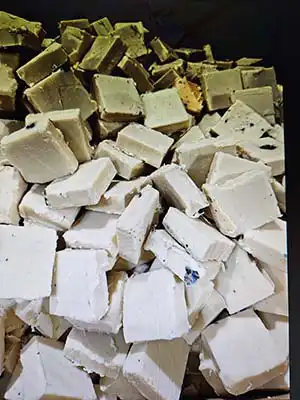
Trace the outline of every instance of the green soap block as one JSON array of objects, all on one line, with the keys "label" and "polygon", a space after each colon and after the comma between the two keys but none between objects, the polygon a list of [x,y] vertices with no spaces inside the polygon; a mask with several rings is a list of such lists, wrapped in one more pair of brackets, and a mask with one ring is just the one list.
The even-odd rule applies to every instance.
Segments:
[{"label": "green soap block", "polygon": [[185,70],[185,64],[184,60],[180,59],[174,61],[173,62],[162,65],[158,65],[157,63],[152,64],[149,70],[151,74],[154,79],[157,79],[164,75],[168,70],[172,69],[174,70],[180,75],[184,74]]},{"label": "green soap block", "polygon": [[61,35],[67,27],[72,26],[70,27],[75,27],[81,29],[87,29],[89,26],[89,20],[85,18],[81,18],[83,19],[64,20],[60,21],[58,25],[60,32]]},{"label": "green soap block", "polygon": [[112,33],[113,33],[114,29],[111,23],[107,17],[102,18],[94,22],[89,25],[89,31],[93,34],[95,34],[99,36],[106,36]]},{"label": "green soap block", "polygon": [[145,45],[145,41],[144,37],[145,33],[148,33],[148,30],[144,27],[142,22],[135,23],[115,23],[115,34],[120,36],[121,40],[127,47],[127,55],[132,58],[136,58],[141,57],[148,54],[148,50]]},{"label": "green soap block", "polygon": [[154,86],[156,91],[157,90],[165,89],[169,88],[174,85],[177,78],[181,78],[180,77],[177,72],[173,69],[169,69],[165,74],[156,81]]},{"label": "green soap block", "polygon": [[13,73],[12,69],[6,65],[0,63],[0,112],[13,112],[15,109],[15,101],[17,89],[18,85]]},{"label": "green soap block", "polygon": [[153,91],[154,87],[150,80],[150,74],[146,70],[141,63],[139,63],[136,59],[132,59],[126,55],[125,55],[117,66],[124,72],[125,76],[126,75],[134,80],[136,84],[137,88],[140,92],[144,92]]},{"label": "green soap block", "polygon": [[14,71],[19,67],[20,63],[20,54],[18,53],[12,53],[0,52],[0,64],[3,64],[9,67]]},{"label": "green soap block", "polygon": [[177,59],[178,57],[171,47],[164,43],[160,38],[156,37],[150,42],[150,45],[157,56],[162,63],[172,60]]},{"label": "green soap block", "polygon": [[88,33],[76,27],[71,26],[67,26],[63,32],[61,38],[61,43],[66,52],[68,53],[70,62],[72,64],[74,64],[82,59],[82,58],[86,53],[94,41],[94,37]]}]

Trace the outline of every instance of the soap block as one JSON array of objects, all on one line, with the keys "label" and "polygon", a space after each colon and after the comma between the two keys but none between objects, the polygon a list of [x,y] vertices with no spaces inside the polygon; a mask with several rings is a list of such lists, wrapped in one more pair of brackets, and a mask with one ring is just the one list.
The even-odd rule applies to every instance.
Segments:
[{"label": "soap block", "polygon": [[117,66],[124,72],[124,74],[135,81],[137,88],[141,93],[151,91],[155,88],[154,87],[150,80],[150,75],[148,71],[144,68],[142,64],[135,59],[133,59],[125,55],[121,60]]},{"label": "soap block", "polygon": [[25,90],[24,93],[28,100],[38,112],[58,111],[59,110],[80,108],[83,120],[85,120],[91,116],[96,110],[97,106],[96,102],[92,100],[90,95],[77,78],[72,71],[68,71],[58,70],[32,87]]},{"label": "soap block", "polygon": [[107,139],[116,139],[117,135],[120,130],[126,126],[126,122],[112,122],[104,121],[100,119],[97,120],[99,135],[100,141],[103,141]]},{"label": "soap block", "polygon": [[85,28],[86,30],[89,26],[89,20],[86,18],[82,18],[78,19],[66,20],[61,20],[58,25],[59,30],[61,35],[63,34],[64,30],[68,27],[73,27],[84,30]]},{"label": "soap block", "polygon": [[[190,327],[188,320],[188,316],[185,298],[184,285],[182,282],[177,282],[173,273],[165,269],[161,269],[155,271],[132,276],[127,282],[125,286],[123,316],[124,335],[126,343],[151,341],[160,340],[170,340],[181,337],[185,333],[187,333]],[[161,301],[161,293],[164,293],[163,299],[165,300]]]},{"label": "soap block", "polygon": [[236,90],[231,96],[233,104],[237,100],[241,101],[250,107],[258,113],[267,120],[270,124],[275,125],[275,111],[273,101],[273,96],[272,87],[268,86],[263,87],[246,89],[240,90]]},{"label": "soap block", "polygon": [[49,119],[54,125],[58,129],[62,132],[65,140],[77,159],[81,163],[87,161],[91,159],[92,148],[89,143],[90,138],[87,133],[87,129],[85,124],[81,116],[80,109],[72,109],[68,110],[56,111],[45,112],[47,113],[31,114],[27,115],[25,120],[27,125],[34,123],[39,120],[45,118]]},{"label": "soap block", "polygon": [[145,110],[145,126],[162,132],[167,134],[171,134],[182,129],[188,128],[189,122],[188,114],[187,113],[176,88],[166,89],[151,93],[147,93],[142,96],[143,105]]},{"label": "soap block", "polygon": [[106,36],[113,33],[113,27],[110,21],[107,17],[105,17],[95,21],[89,25],[89,30],[93,33],[99,36]]},{"label": "soap block", "polygon": [[[0,225],[1,246],[0,251],[0,272],[1,276],[0,285],[1,298],[6,299],[18,298],[19,299],[30,300],[48,296],[50,295],[57,236],[54,230],[43,228],[24,228],[26,227]],[[33,253],[32,249],[37,249]],[[15,279],[18,275],[18,280]]]},{"label": "soap block", "polygon": [[131,123],[119,132],[116,143],[122,150],[134,156],[139,158],[151,166],[159,168],[164,158],[174,141],[174,140],[159,132],[148,128],[140,124]]},{"label": "soap block", "polygon": [[14,71],[19,67],[20,63],[20,55],[19,53],[3,52],[0,49],[0,64],[3,64],[10,68]]},{"label": "soap block", "polygon": [[258,113],[252,108],[245,103],[240,100],[236,100],[234,104],[230,107],[222,117],[218,123],[212,128],[213,132],[221,137],[233,137],[239,140],[253,140],[258,139],[268,132],[272,127],[267,120]]},{"label": "soap block", "polygon": [[273,99],[275,102],[278,98],[277,84],[276,75],[274,67],[266,68],[260,67],[258,68],[253,68],[241,71],[241,75],[244,89],[262,87],[268,86],[272,87]]},{"label": "soap block", "polygon": [[180,398],[181,390],[188,358],[189,348],[182,339],[177,339],[167,342],[160,341],[154,342],[149,342],[133,345],[124,364],[123,371],[125,376],[131,384],[137,388],[142,395],[149,399],[176,400]]},{"label": "soap block", "polygon": [[252,306],[256,303],[265,299],[274,293],[274,285],[268,276],[265,276],[258,268],[255,262],[251,260],[248,254],[238,246],[236,246],[226,263],[226,267],[225,270],[220,272],[215,281],[215,289],[221,294],[225,301],[229,314],[234,314],[242,310]]},{"label": "soap block", "polygon": [[120,122],[133,121],[142,117],[144,113],[142,102],[134,83],[133,79],[97,74],[93,78],[93,88],[100,113],[101,119],[108,121],[116,121]]},{"label": "soap block", "polygon": [[64,50],[61,44],[54,42],[43,51],[24,65],[19,68],[16,73],[27,85],[31,87],[42,80],[48,76],[53,72],[58,69],[68,61],[68,55]]},{"label": "soap block", "polygon": [[119,35],[123,43],[127,48],[126,52],[130,58],[138,58],[148,54],[148,50],[145,44],[144,35],[149,31],[144,27],[142,22],[128,22],[125,23],[116,23],[114,26],[114,31],[116,35]]},{"label": "soap block", "polygon": [[209,206],[209,204],[205,196],[188,175],[181,167],[175,164],[167,165],[160,168],[151,175],[151,178],[161,194],[165,199],[169,205],[173,206],[186,213],[189,217],[198,218],[203,209]]},{"label": "soap block", "polygon": [[106,273],[108,267],[107,258],[103,257],[103,254],[93,250],[73,250],[67,249],[57,253],[54,271],[53,282],[53,290],[50,297],[49,306],[50,314],[89,323],[95,323],[107,313],[109,307],[108,300],[108,291]]},{"label": "soap block", "polygon": [[[89,400],[93,400],[97,397],[91,380],[87,373],[75,367],[64,357],[63,348],[63,343],[41,337],[34,336],[22,349],[19,366],[12,379],[5,395],[5,399],[32,398],[77,398]],[[37,382],[32,387],[32,378],[34,376]]]},{"label": "soap block", "polygon": [[198,125],[201,130],[204,134],[204,136],[208,138],[211,137],[211,129],[220,121],[221,117],[219,113],[217,112],[212,112],[214,113],[206,114],[204,115]]},{"label": "soap block", "polygon": [[[226,390],[231,394],[238,396],[248,391],[250,386],[254,390],[277,376],[285,372],[287,365],[287,360],[286,353],[280,349],[270,333],[256,314],[251,310],[247,310],[232,316],[223,319],[205,329],[203,333],[203,339],[218,368],[219,376]],[[255,362],[258,358],[261,362]],[[248,360],[247,364],[244,360]]]},{"label": "soap block", "polygon": [[[224,236],[216,229],[202,221],[190,218],[180,211],[172,207],[170,207],[162,222],[165,229],[176,241],[180,243],[193,258],[198,261],[226,261],[232,252],[235,245],[231,240]],[[201,246],[199,246],[199,242],[201,242]]]},{"label": "soap block", "polygon": [[145,169],[145,164],[141,159],[134,157],[121,150],[114,141],[108,140],[103,140],[98,146],[95,153],[95,159],[106,157],[110,158],[114,165],[116,169],[119,176],[127,180],[135,178],[143,173]]},{"label": "soap block", "polygon": [[158,37],[155,37],[155,38],[151,40],[150,45],[153,50],[159,59],[161,63],[164,63],[178,57],[177,56],[176,53],[164,42]]},{"label": "soap block", "polygon": [[79,62],[89,49],[95,39],[88,33],[78,26],[73,26],[69,25],[66,26],[61,34],[61,42],[62,46],[68,54],[69,59],[72,66],[77,62]]},{"label": "soap block", "polygon": [[206,101],[207,105],[209,111],[214,111],[220,109],[225,109],[231,106],[231,95],[233,91],[243,89],[242,83],[241,74],[238,68],[228,70],[207,72],[201,75],[201,86],[203,90],[203,94]]},{"label": "soap block", "polygon": [[134,197],[124,212],[118,220],[117,225],[117,234],[119,246],[119,256],[128,261],[137,264],[142,254],[143,244],[153,224],[159,208],[159,192],[150,186],[147,186],[141,190],[140,194]]},{"label": "soap block", "polygon": [[2,138],[14,132],[23,128],[24,126],[24,122],[22,121],[7,119],[0,119],[0,165],[9,165],[9,161],[6,159],[3,147],[1,143]]},{"label": "soap block", "polygon": [[0,224],[7,224],[18,225],[20,221],[20,215],[18,209],[19,204],[27,188],[27,184],[26,183],[18,171],[14,167],[6,166],[0,166]]},{"label": "soap block", "polygon": [[200,86],[192,82],[188,81],[186,77],[182,78],[180,77],[175,80],[175,87],[178,91],[180,97],[188,112],[192,114],[200,114],[204,107],[204,103]]},{"label": "soap block", "polygon": [[200,126],[193,126],[172,146],[172,149],[176,149],[184,143],[189,144],[195,144],[199,143],[202,139],[205,139],[204,133],[202,131],[199,127]]},{"label": "soap block", "polygon": [[167,72],[171,70],[173,70],[179,75],[183,75],[185,71],[185,64],[184,60],[180,59],[179,59],[172,62],[161,65],[156,63],[154,63],[150,66],[149,71],[154,79],[156,79],[160,78]]},{"label": "soap block", "polygon": [[[11,112],[15,111],[16,94],[17,92],[18,84],[14,76],[14,74],[10,67],[0,63],[0,112]],[[1,43],[1,38],[0,41]]]},{"label": "soap block", "polygon": [[125,53],[126,48],[121,40],[119,36],[98,36],[94,41],[89,51],[85,55],[79,65],[83,70],[92,71],[100,73],[109,75],[117,65],[122,58]]},{"label": "soap block", "polygon": [[109,256],[114,258],[118,252],[118,248],[116,234],[116,227],[118,219],[118,216],[111,215],[103,213],[97,213],[93,211],[87,211],[74,226],[63,235],[67,247],[77,249],[83,249],[106,250]]},{"label": "soap block", "polygon": [[199,82],[203,73],[215,71],[217,71],[217,65],[213,64],[206,63],[202,61],[198,62],[194,62],[188,61],[186,67],[186,77],[192,81],[194,81]]},{"label": "soap block", "polygon": [[[192,285],[190,285],[185,287],[185,291],[188,313],[189,322],[192,327],[199,318],[200,317],[200,313],[205,307],[207,303],[212,295],[214,291],[214,283],[210,281],[206,282],[201,280],[199,280]],[[184,338],[189,335],[189,332],[182,337]]]},{"label": "soap block", "polygon": [[174,86],[176,79],[180,77],[180,75],[172,68],[168,70],[160,77],[160,78],[155,81],[154,88],[156,90],[167,89],[173,86]]},{"label": "soap block", "polygon": [[77,171],[71,176],[58,180],[54,181],[45,188],[45,199],[50,207],[58,209],[97,204],[103,194],[109,186],[116,173],[117,172],[109,158],[101,158],[80,165]]},{"label": "soap block", "polygon": [[282,215],[278,207],[276,198],[270,182],[264,171],[254,171],[246,172],[238,177],[231,179],[222,184],[216,185],[207,184],[203,185],[203,190],[211,201],[211,205],[210,209],[216,224],[222,233],[233,238],[250,230],[271,222]]}]

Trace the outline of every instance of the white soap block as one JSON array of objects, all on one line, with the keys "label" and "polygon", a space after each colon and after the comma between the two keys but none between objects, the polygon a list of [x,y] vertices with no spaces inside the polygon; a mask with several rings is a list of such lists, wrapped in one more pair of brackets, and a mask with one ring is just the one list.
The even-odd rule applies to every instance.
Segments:
[{"label": "white soap block", "polygon": [[124,362],[130,346],[125,344],[121,334],[118,341],[123,340],[121,347],[121,354],[113,337],[104,333],[94,332],[87,332],[73,328],[67,338],[64,350],[64,356],[77,366],[82,367],[89,373],[94,372],[100,375],[101,377],[106,376],[116,379]]},{"label": "white soap block", "polygon": [[[188,217],[180,211],[174,208],[170,207],[163,221],[163,226],[172,237],[184,247],[189,254],[198,261],[226,261],[230,255],[235,245],[232,241],[224,236],[214,228],[200,220],[196,220]],[[198,246],[200,242],[202,246]]]},{"label": "white soap block", "polygon": [[251,139],[247,141],[243,141],[239,142],[237,146],[240,154],[245,158],[247,158],[253,161],[261,161],[271,168],[273,176],[277,176],[282,175],[285,171],[285,154],[284,145],[278,141],[271,138],[266,137],[256,140]]},{"label": "white soap block", "polygon": [[178,92],[176,88],[166,89],[158,91],[154,93],[147,93],[141,96],[145,112],[145,126],[169,134],[176,132],[189,127],[189,118]]},{"label": "white soap block", "polygon": [[274,192],[278,202],[279,207],[284,214],[286,211],[286,195],[284,186],[279,182],[275,179],[272,179],[271,182]]},{"label": "white soap block", "polygon": [[20,216],[18,211],[18,207],[19,203],[27,188],[27,184],[22,177],[18,170],[13,167],[9,166],[0,166],[0,224],[9,224],[18,225],[20,220]]},{"label": "white soap block", "polygon": [[138,157],[148,164],[154,167],[159,168],[164,158],[174,141],[175,140],[159,132],[136,123],[131,123],[120,131],[117,138],[116,144],[124,151],[135,157]]},{"label": "white soap block", "polygon": [[103,259],[102,254],[99,258],[99,252],[92,250],[73,250],[68,249],[56,253],[56,261],[53,282],[53,290],[50,299],[50,313],[55,315],[78,320],[85,322],[96,322],[105,315],[109,307],[108,291],[106,273],[107,266]]},{"label": "white soap block", "polygon": [[172,149],[176,149],[177,148],[184,143],[189,143],[187,144],[196,143],[200,143],[198,142],[205,138],[205,136],[199,126],[194,126],[188,130],[172,147]]},{"label": "white soap block", "polygon": [[[164,339],[169,340],[180,337],[189,330],[190,326],[188,320],[188,316],[183,283],[177,282],[174,275],[166,269],[161,269],[155,271],[133,276],[125,284],[123,317],[124,335],[126,343],[148,341]],[[161,296],[163,292],[163,302]]]},{"label": "white soap block", "polygon": [[204,308],[214,289],[214,282],[202,283],[200,279],[192,285],[185,287],[185,293],[188,312],[189,322],[191,326],[195,323],[199,316],[199,312]]},{"label": "white soap block", "polygon": [[150,400],[179,400],[185,372],[189,351],[189,346],[185,343],[183,339],[177,339],[170,341],[163,341],[149,342],[133,345],[124,364],[123,369],[124,375],[132,385],[136,387],[141,394],[146,398]]},{"label": "white soap block", "polygon": [[26,193],[21,202],[19,206],[19,210],[20,214],[26,221],[31,223],[36,224],[60,231],[64,231],[70,229],[75,220],[80,208],[78,207],[69,208],[57,210],[49,207],[45,202],[44,193],[46,185],[40,185],[36,184]]},{"label": "white soap block", "polygon": [[255,262],[251,260],[247,252],[238,246],[236,246],[226,263],[226,267],[224,271],[220,272],[215,281],[215,289],[221,294],[225,301],[229,314],[233,314],[254,305],[256,303],[274,294],[274,285],[258,268]]},{"label": "white soap block", "polygon": [[175,151],[172,161],[182,166],[186,170],[188,174],[199,188],[205,183],[213,159],[216,152],[220,151],[234,155],[236,155],[236,140],[229,139],[210,138],[204,139],[198,143],[187,144],[185,143],[178,147]]},{"label": "white soap block", "polygon": [[187,253],[185,249],[165,231],[161,229],[157,229],[150,233],[145,244],[144,248],[154,254],[164,267],[168,268],[171,271],[189,286],[193,286],[198,280],[205,283],[215,278],[215,272],[214,263],[202,263],[193,259],[193,257]]},{"label": "white soap block", "polygon": [[145,399],[135,387],[129,383],[127,379],[123,375],[122,371],[121,371],[116,379],[107,377],[102,378],[100,384],[100,388],[105,394],[110,395],[116,395],[119,399],[124,400],[143,400]]},{"label": "white soap block", "polygon": [[113,270],[109,272],[107,278],[108,282],[109,300],[109,308],[106,314],[99,320],[94,323],[88,323],[72,319],[73,320],[69,319],[73,326],[79,329],[88,331],[93,332],[103,332],[109,334],[117,334],[122,326],[123,312],[123,304],[124,290],[125,284],[127,280],[127,276],[126,272]]},{"label": "white soap block", "polygon": [[30,400],[46,398],[64,398],[73,399],[94,400],[97,398],[90,378],[87,373],[75,367],[64,357],[63,350],[63,343],[35,336],[23,348],[21,354],[21,362],[22,366],[18,368],[12,379],[9,387],[5,395],[5,399],[9,400],[26,399]]},{"label": "white soap block", "polygon": [[289,315],[288,298],[288,277],[287,270],[283,271],[277,268],[261,263],[263,270],[272,280],[275,285],[275,293],[271,296],[259,302],[254,305],[254,309],[259,311],[266,312],[277,315],[287,316]]},{"label": "white soap block", "polygon": [[223,234],[233,238],[250,230],[270,222],[281,216],[275,195],[268,177],[264,171],[257,170],[244,173],[237,177],[229,180],[222,184],[213,185],[209,184],[202,185],[204,190],[211,202],[210,210],[218,227]]},{"label": "white soap block", "polygon": [[121,181],[114,184],[104,194],[101,198],[98,204],[93,206],[87,206],[86,208],[93,211],[102,212],[106,213],[111,214],[121,215],[125,210],[134,196],[145,186],[151,181],[146,177],[141,177],[134,180],[126,182],[127,181]]},{"label": "white soap block", "polygon": [[2,373],[4,365],[3,366],[4,361],[5,349],[5,328],[4,321],[5,317],[0,315],[0,377]]},{"label": "white soap block", "polygon": [[0,297],[4,299],[20,298],[18,299],[30,300],[49,296],[51,292],[51,286],[56,247],[57,235],[55,231],[50,229],[34,227],[30,228],[0,225],[0,235],[1,239],[0,254]]},{"label": "white soap block", "polygon": [[183,335],[184,340],[190,345],[191,345],[196,341],[207,326],[225,309],[226,305],[224,300],[220,294],[215,290],[213,290],[199,313],[197,318],[189,332]]},{"label": "white soap block", "polygon": [[185,212],[189,217],[198,218],[203,209],[209,206],[209,204],[205,196],[188,175],[181,167],[175,164],[165,165],[153,173],[150,177],[161,194],[169,204]]},{"label": "white soap block", "polygon": [[141,256],[143,244],[152,226],[155,215],[159,208],[159,192],[150,186],[147,186],[141,190],[140,194],[134,197],[124,212],[117,221],[117,234],[119,246],[119,255],[126,260],[135,264],[137,264]]},{"label": "white soap block", "polygon": [[45,197],[48,205],[53,208],[59,209],[71,207],[90,205],[96,204],[99,202],[100,198],[107,189],[116,174],[116,170],[112,162],[107,158],[96,159],[80,165],[77,171],[71,176],[54,181],[45,188]]},{"label": "white soap block", "polygon": [[256,162],[234,156],[233,155],[221,152],[217,152],[214,156],[212,163],[211,162],[210,170],[207,176],[206,183],[213,184],[222,184],[227,180],[232,179],[246,172],[259,170],[260,171],[264,171],[267,175],[267,176],[271,177],[271,168],[267,166],[261,162]]},{"label": "white soap block", "polygon": [[217,112],[215,112],[211,114],[205,114],[202,118],[198,125],[201,130],[207,138],[211,137],[211,129],[220,121],[221,117],[219,113]]},{"label": "white soap block", "polygon": [[266,383],[277,376],[285,372],[287,365],[286,353],[277,346],[277,344],[258,316],[251,310],[247,310],[233,316],[227,317],[208,327],[204,331],[202,335],[204,342],[217,365],[220,378],[226,390],[230,393],[237,396],[259,387]]},{"label": "white soap block", "polygon": [[118,216],[95,212],[93,211],[87,211],[79,221],[68,231],[63,236],[67,247],[75,249],[82,249],[105,250],[110,257],[116,257],[118,250],[116,231]]},{"label": "white soap block", "polygon": [[274,267],[281,269],[282,271],[286,271],[287,251],[287,229],[286,222],[280,219],[275,219],[274,221],[266,224],[255,229],[247,231],[243,234],[243,237],[239,240],[239,244],[249,253],[260,261]]},{"label": "white soap block", "polygon": [[226,112],[222,117],[220,121],[212,128],[213,132],[222,137],[233,137],[240,140],[253,140],[261,138],[268,130],[272,128],[272,127],[268,121],[250,107],[241,101],[237,100]]}]

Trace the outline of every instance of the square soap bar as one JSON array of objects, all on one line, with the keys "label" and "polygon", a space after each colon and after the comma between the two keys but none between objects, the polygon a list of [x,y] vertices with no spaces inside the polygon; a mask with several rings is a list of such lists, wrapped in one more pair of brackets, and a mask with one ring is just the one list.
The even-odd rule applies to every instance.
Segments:
[{"label": "square soap bar", "polygon": [[64,30],[61,35],[61,43],[63,47],[68,54],[69,60],[71,65],[73,65],[77,62],[79,62],[89,49],[92,43],[93,43],[94,37],[81,28],[73,26],[68,25]]},{"label": "square soap bar", "polygon": [[130,78],[125,78],[98,74],[93,76],[93,87],[99,110],[102,119],[108,121],[133,121],[142,117],[144,113],[142,102],[138,92],[135,86],[134,80]]}]

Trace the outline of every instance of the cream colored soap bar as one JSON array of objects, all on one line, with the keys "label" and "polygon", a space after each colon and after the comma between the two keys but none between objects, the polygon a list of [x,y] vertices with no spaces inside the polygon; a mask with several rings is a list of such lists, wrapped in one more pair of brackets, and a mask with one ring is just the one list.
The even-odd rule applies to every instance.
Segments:
[{"label": "cream colored soap bar", "polygon": [[268,177],[264,171],[248,171],[235,178],[228,180],[224,183],[215,185],[207,184],[203,185],[203,190],[207,195],[211,202],[211,212],[218,227],[222,233],[233,238],[250,230],[258,227],[272,221],[281,216],[280,211],[278,207],[276,198]]},{"label": "cream colored soap bar", "polygon": [[92,148],[89,144],[89,139],[86,126],[83,121],[81,116],[80,109],[72,109],[74,110],[51,111],[51,112],[36,114],[30,114],[26,116],[26,125],[29,125],[44,118],[49,119],[54,125],[57,128],[61,131],[67,143],[79,162],[83,162],[88,161],[91,159]]},{"label": "cream colored soap bar", "polygon": [[254,68],[241,71],[242,80],[244,89],[262,87],[269,86],[272,88],[274,101],[276,101],[279,96],[277,88],[277,84],[276,75],[274,67],[267,68],[261,67],[257,67],[259,68]]},{"label": "cream colored soap bar", "polygon": [[272,87],[268,86],[263,87],[246,89],[240,90],[236,90],[231,96],[233,104],[237,100],[241,101],[250,107],[258,113],[267,120],[270,124],[275,125],[275,111],[273,101],[273,96]]},{"label": "cream colored soap bar", "polygon": [[109,140],[103,140],[98,146],[95,153],[95,158],[109,157],[113,163],[117,171],[118,175],[125,179],[129,180],[143,174],[145,166],[143,161],[130,155],[123,151],[117,146],[116,142]]},{"label": "cream colored soap bar", "polygon": [[97,204],[104,193],[110,184],[116,173],[113,163],[107,158],[96,159],[80,165],[77,171],[73,175],[53,182],[45,188],[45,196],[47,203],[50,207],[58,209]]},{"label": "cream colored soap bar", "polygon": [[143,105],[134,83],[133,79],[98,74],[93,76],[93,89],[98,105],[101,119],[108,121],[133,121],[139,119],[144,115]]},{"label": "cream colored soap bar", "polygon": [[123,150],[134,156],[138,157],[151,166],[159,168],[166,154],[173,143],[175,141],[159,132],[145,127],[142,125],[133,123],[119,131],[116,143]]},{"label": "cream colored soap bar", "polygon": [[27,188],[27,184],[26,183],[18,171],[14,167],[6,166],[0,166],[0,224],[9,224],[18,225],[20,220],[20,214],[19,216],[18,206]]},{"label": "cream colored soap bar", "polygon": [[146,186],[139,195],[135,196],[119,219],[117,225],[117,232],[119,247],[119,255],[126,260],[135,264],[137,264],[141,256],[143,244],[149,232],[154,221],[155,215],[159,208],[159,192],[150,186]]},{"label": "cream colored soap bar", "polygon": [[198,218],[203,209],[209,206],[209,204],[205,196],[188,175],[181,167],[175,164],[167,165],[160,168],[150,176],[161,195],[165,198],[169,205],[171,205],[185,212],[189,217]]},{"label": "cream colored soap bar", "polygon": [[176,149],[172,161],[180,165],[186,170],[188,174],[199,188],[205,183],[213,159],[216,152],[220,151],[234,155],[236,155],[236,147],[235,140],[229,139],[220,139],[211,138],[202,140],[198,143],[184,143]]},{"label": "cream colored soap bar", "polygon": [[[218,231],[201,220],[197,220],[190,218],[180,211],[172,207],[170,207],[162,222],[164,227],[171,236],[184,247],[189,254],[198,261],[226,261],[232,252],[235,245],[232,241],[224,236]],[[202,246],[198,246],[200,242]]]},{"label": "cream colored soap bar", "polygon": [[237,245],[227,261],[225,270],[220,272],[215,281],[215,289],[221,294],[225,301],[229,314],[234,314],[242,310],[252,306],[256,303],[274,294],[274,285],[268,276],[265,276],[258,268],[255,262],[251,260],[248,254],[241,248]]},{"label": "cream colored soap bar", "polygon": [[203,339],[205,344],[209,350],[215,361],[219,372],[219,376],[225,388],[228,392],[237,396],[249,391],[249,388],[254,389],[261,386],[277,376],[285,372],[287,365],[287,359],[286,352],[280,349],[270,333],[256,314],[251,310],[247,310],[232,316],[221,320],[205,329],[203,333]]},{"label": "cream colored soap bar", "polygon": [[272,169],[272,175],[277,176],[282,175],[285,171],[285,164],[284,145],[278,141],[271,138],[266,137],[257,140],[253,140],[243,141],[238,143],[238,152],[245,158],[247,158],[253,161],[261,161]]},{"label": "cream colored soap bar", "polygon": [[47,119],[43,119],[5,137],[1,141],[5,155],[9,162],[19,170],[27,182],[36,183],[45,183],[57,178],[73,173],[78,168],[78,163],[74,155],[64,140],[60,131],[54,127],[51,121]]},{"label": "cream colored soap bar", "polygon": [[234,103],[226,112],[221,119],[212,129],[215,133],[221,137],[233,137],[239,140],[253,140],[261,138],[266,132],[272,128],[268,121],[253,109],[243,102],[237,99]]},{"label": "cream colored soap bar", "polygon": [[142,99],[145,111],[145,126],[149,128],[156,129],[164,133],[169,134],[176,132],[189,127],[189,118],[187,113],[176,88],[166,89],[158,91],[154,93],[147,93],[142,95]]},{"label": "cream colored soap bar", "polygon": [[54,42],[43,51],[24,65],[17,70],[16,72],[20,79],[22,79],[30,87],[41,81],[68,61],[68,57],[61,44]]},{"label": "cream colored soap bar", "polygon": [[235,90],[241,90],[242,88],[241,72],[237,69],[228,69],[230,70],[219,71],[215,71],[203,73],[201,77],[201,81],[203,92],[209,111],[228,108],[231,104],[231,93]]},{"label": "cream colored soap bar", "polygon": [[37,111],[42,112],[54,111],[59,110],[80,108],[82,117],[85,120],[95,112],[97,108],[96,102],[92,100],[90,95],[77,78],[72,71],[68,71],[58,70],[32,87],[25,90],[24,93],[29,101]]},{"label": "cream colored soap bar", "polygon": [[225,153],[221,152],[216,152],[210,167],[210,170],[207,176],[206,183],[213,184],[221,184],[246,172],[259,170],[260,171],[264,171],[268,177],[271,177],[271,168],[267,166],[261,162],[255,162],[237,157],[230,154]]}]

